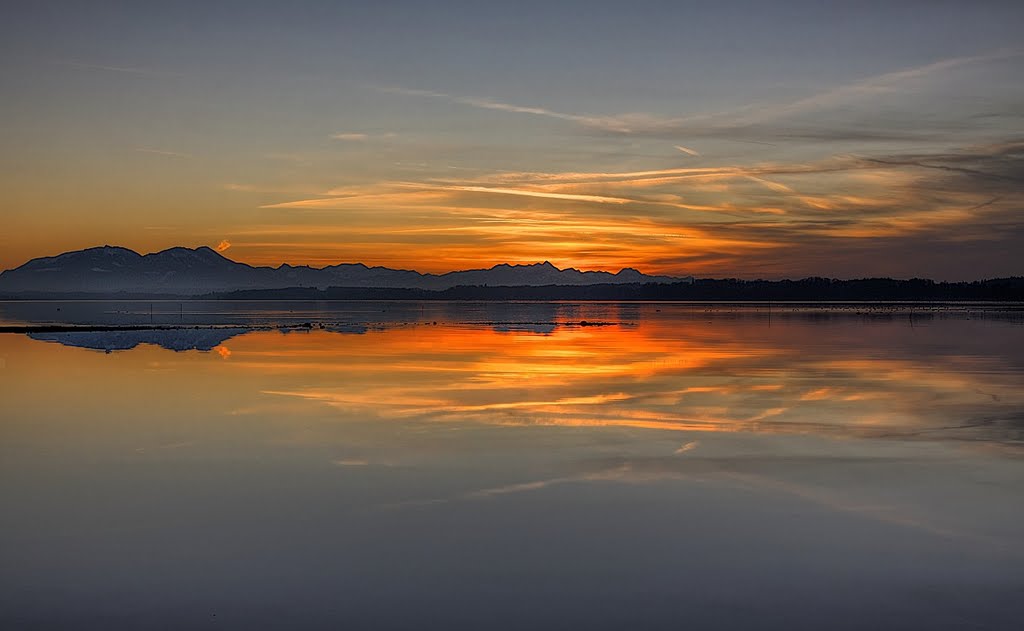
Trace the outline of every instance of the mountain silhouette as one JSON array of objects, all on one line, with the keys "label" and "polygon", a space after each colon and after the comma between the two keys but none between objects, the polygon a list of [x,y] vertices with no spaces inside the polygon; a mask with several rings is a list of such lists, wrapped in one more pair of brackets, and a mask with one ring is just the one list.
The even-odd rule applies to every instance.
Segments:
[{"label": "mountain silhouette", "polygon": [[475,269],[435,275],[383,267],[369,267],[361,263],[332,265],[321,268],[283,264],[277,267],[258,267],[234,261],[208,247],[191,248],[179,247],[144,255],[123,247],[103,246],[34,259],[16,268],[0,273],[0,292],[13,293],[31,292],[48,293],[130,293],[196,295],[213,292],[274,289],[297,287],[325,288],[329,287],[396,288],[443,290],[459,286],[523,286],[619,284],[656,282],[669,283],[693,280],[661,276],[648,276],[630,267],[616,273],[558,268],[549,262],[524,265],[499,264],[487,269]]}]

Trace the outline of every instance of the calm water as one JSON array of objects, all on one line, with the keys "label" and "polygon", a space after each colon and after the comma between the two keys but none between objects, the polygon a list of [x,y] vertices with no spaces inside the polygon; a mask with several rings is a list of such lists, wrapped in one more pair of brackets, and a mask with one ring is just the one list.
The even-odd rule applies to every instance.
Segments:
[{"label": "calm water", "polygon": [[217,629],[304,628],[908,629],[1017,629],[1024,613],[1024,335],[1020,312],[1009,309],[849,306],[835,310],[757,305],[340,303],[0,303],[0,323],[218,325],[216,329],[0,333],[0,628]]}]

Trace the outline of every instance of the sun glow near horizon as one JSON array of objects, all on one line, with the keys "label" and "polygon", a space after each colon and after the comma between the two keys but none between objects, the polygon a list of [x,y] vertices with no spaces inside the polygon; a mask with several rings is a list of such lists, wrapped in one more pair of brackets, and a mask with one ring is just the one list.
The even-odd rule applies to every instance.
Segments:
[{"label": "sun glow near horizon", "polygon": [[[11,51],[0,68],[0,84],[17,97],[0,105],[10,135],[0,156],[13,168],[0,170],[6,231],[0,234],[0,268],[12,268],[32,258],[108,243],[143,251],[206,244],[252,265],[324,265],[347,262],[438,272],[549,260],[559,267],[611,271],[629,266],[651,274],[751,277],[922,277],[957,280],[1020,274],[1022,188],[1019,175],[1024,153],[1017,102],[1022,98],[1018,11],[1008,6],[983,16],[964,6],[956,37],[933,37],[923,24],[944,25],[940,16],[896,6],[870,14],[871,29],[809,12],[804,16],[830,45],[807,41],[805,27],[753,6],[750,13],[708,7],[691,15],[676,8],[622,35],[624,46],[609,47],[583,33],[601,32],[619,19],[545,7],[553,32],[535,35],[529,60],[520,56],[522,41],[501,31],[487,40],[506,65],[489,64],[441,43],[480,45],[465,34],[523,18],[523,11],[497,6],[457,12],[442,4],[435,13],[405,8],[425,21],[448,16],[435,30],[408,31],[390,13],[353,16],[326,8],[318,20],[273,11],[255,12],[245,27],[197,33],[185,56],[179,42],[144,19],[136,24],[146,46],[111,29],[143,9],[47,12],[24,8],[34,38],[12,30]],[[186,30],[192,16],[187,2],[162,18]],[[810,55],[776,47],[783,41],[804,42]],[[753,48],[721,48],[721,41],[748,41]],[[731,37],[709,37],[704,19]],[[749,37],[763,31],[777,34],[771,42]],[[870,55],[859,43],[867,36],[874,42]]]}]

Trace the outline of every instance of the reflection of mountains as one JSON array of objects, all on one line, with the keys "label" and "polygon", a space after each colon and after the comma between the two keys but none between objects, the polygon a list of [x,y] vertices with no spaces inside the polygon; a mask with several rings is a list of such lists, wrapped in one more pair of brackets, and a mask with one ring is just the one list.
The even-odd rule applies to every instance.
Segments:
[{"label": "reflection of mountains", "polygon": [[[151,345],[178,352],[193,350],[208,352],[234,338],[251,332],[273,330],[286,334],[299,334],[313,330],[343,334],[363,334],[371,328],[360,324],[345,324],[325,325],[317,324],[309,327],[303,326],[271,329],[263,327],[180,327],[141,329],[134,328],[93,330],[31,331],[25,333],[29,338],[41,341],[56,342],[62,345],[108,352],[130,350],[142,345]],[[552,321],[544,322],[503,321],[499,322],[476,322],[471,324],[487,327],[497,332],[525,332],[548,335],[554,332],[564,324]],[[603,326],[611,323],[574,323],[570,326]],[[384,330],[390,327],[382,326],[377,330]]]},{"label": "reflection of mountains", "polygon": [[[153,345],[177,352],[193,350],[210,351],[231,339],[260,329],[240,327],[224,327],[220,328],[178,328],[69,331],[29,332],[26,336],[36,340],[54,342],[69,346],[108,352],[130,350],[144,344]],[[337,333],[366,333],[367,327],[357,325],[341,325],[332,327],[323,327],[322,330]],[[285,333],[308,330],[304,328],[279,330]]]},{"label": "reflection of mountains", "polygon": [[56,342],[63,345],[104,351],[108,352],[132,349],[142,344],[156,345],[174,351],[201,350],[209,351],[236,336],[246,333],[249,329],[239,328],[192,329],[174,329],[82,331],[41,332],[27,333],[28,337],[38,340]]},{"label": "reflection of mountains", "polygon": [[541,334],[551,334],[559,327],[558,323],[552,322],[498,322],[490,324],[491,328],[498,332],[513,332],[520,331]]}]

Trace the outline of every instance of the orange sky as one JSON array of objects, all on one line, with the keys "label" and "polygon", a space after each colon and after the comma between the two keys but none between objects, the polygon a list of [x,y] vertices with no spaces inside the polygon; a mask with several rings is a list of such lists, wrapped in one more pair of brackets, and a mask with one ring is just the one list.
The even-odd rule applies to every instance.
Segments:
[{"label": "orange sky", "polygon": [[[845,21],[809,11],[800,25],[773,13],[672,9],[623,31],[629,16],[549,9],[544,16],[552,31],[535,32],[521,24],[522,12],[496,6],[452,13],[442,5],[417,17],[417,30],[385,11],[354,15],[327,9],[318,20],[254,10],[243,25],[213,14],[199,31],[188,3],[169,8],[160,20],[132,7],[49,11],[27,7],[4,27],[8,51],[0,65],[0,109],[1,269],[37,257],[106,244],[147,252],[178,246],[219,246],[230,258],[259,265],[361,263],[436,272],[547,260],[561,267],[724,277],[882,276],[963,279],[1020,274],[1023,243],[1019,104],[1024,93],[1017,12],[1010,6],[977,11],[964,4],[956,16],[892,7]],[[499,24],[518,24],[533,34],[524,41]]]}]

